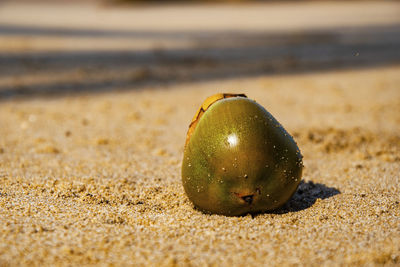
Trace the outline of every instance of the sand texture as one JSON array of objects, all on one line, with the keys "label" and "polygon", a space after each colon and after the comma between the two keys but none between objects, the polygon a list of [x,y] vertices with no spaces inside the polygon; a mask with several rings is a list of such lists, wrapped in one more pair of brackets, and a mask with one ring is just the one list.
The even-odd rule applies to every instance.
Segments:
[{"label": "sand texture", "polygon": [[[400,71],[399,36],[400,2],[307,3],[296,12],[296,4],[285,4],[203,7],[142,7],[143,11],[92,6],[57,8],[48,3],[33,8],[27,3],[3,5],[0,9],[0,154],[0,266],[63,266],[67,265],[138,266],[282,266],[293,265],[318,266],[400,266]],[[303,181],[293,198],[281,210],[256,216],[229,217],[204,214],[194,209],[183,190],[180,173],[186,131],[194,113],[205,98],[217,92],[244,93],[264,106],[294,136],[304,157]],[[238,23],[236,18],[243,8],[251,15],[245,24]],[[187,24],[177,20],[173,13],[194,14]],[[202,9],[214,11],[206,14],[215,22],[200,23]],[[318,29],[312,29],[312,18],[327,17]],[[244,32],[254,31],[249,35],[231,34],[230,26]],[[294,18],[290,22],[279,24],[279,14]],[[262,12],[271,14],[270,23],[263,23]],[[224,38],[209,42],[223,30],[227,32]],[[274,55],[287,55],[286,51],[294,51],[291,56],[279,60]],[[361,29],[365,30],[356,38],[352,37]],[[40,8],[49,9],[40,16]],[[265,42],[269,50],[259,48]],[[292,31],[306,35],[291,35]]]}]

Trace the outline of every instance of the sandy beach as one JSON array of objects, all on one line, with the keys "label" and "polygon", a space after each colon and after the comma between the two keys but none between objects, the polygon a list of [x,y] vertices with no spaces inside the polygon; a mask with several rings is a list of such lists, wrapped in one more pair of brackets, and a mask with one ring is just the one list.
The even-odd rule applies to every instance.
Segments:
[{"label": "sandy beach", "polygon": [[[69,266],[90,265],[113,266],[351,266],[400,266],[400,27],[400,2],[329,2],[217,5],[110,7],[88,3],[84,5],[47,3],[39,5],[6,2],[0,5],[0,266]],[[193,208],[182,187],[180,172],[186,133],[193,115],[206,97],[219,92],[244,93],[265,107],[293,135],[304,157],[303,180],[294,196],[283,208],[270,213],[232,217],[205,214]],[[239,20],[241,14],[248,14],[248,20]]]}]

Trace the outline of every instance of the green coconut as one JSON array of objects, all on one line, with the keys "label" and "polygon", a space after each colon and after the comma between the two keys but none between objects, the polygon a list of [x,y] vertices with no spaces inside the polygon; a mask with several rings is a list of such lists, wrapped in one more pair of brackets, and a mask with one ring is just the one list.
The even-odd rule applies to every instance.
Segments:
[{"label": "green coconut", "polygon": [[242,94],[218,94],[206,99],[193,119],[187,135],[182,166],[182,181],[186,194],[196,207],[205,213],[219,214],[231,216],[263,212],[277,209],[289,200],[296,190],[300,182],[302,173],[302,156],[298,147],[292,137],[273,116],[260,105]]}]

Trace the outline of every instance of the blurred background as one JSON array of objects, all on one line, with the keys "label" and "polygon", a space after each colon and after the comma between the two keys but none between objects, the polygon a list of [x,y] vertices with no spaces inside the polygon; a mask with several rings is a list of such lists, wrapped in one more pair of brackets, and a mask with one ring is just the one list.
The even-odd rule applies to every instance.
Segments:
[{"label": "blurred background", "polygon": [[52,96],[93,93],[116,90],[128,90],[180,83],[253,76],[343,69],[366,68],[400,63],[400,1],[242,1],[238,0],[212,1],[142,1],[120,0],[98,1],[94,0],[78,1],[14,1],[0,1],[0,101],[17,97]]}]

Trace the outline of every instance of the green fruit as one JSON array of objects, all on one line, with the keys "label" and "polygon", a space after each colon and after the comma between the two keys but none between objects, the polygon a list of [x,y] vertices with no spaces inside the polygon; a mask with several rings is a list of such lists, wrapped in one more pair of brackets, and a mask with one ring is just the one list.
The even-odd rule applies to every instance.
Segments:
[{"label": "green fruit", "polygon": [[205,212],[232,216],[273,210],[281,206],[291,198],[300,183],[302,171],[302,156],[294,140],[271,114],[253,100],[247,99],[245,95],[219,94],[207,99],[200,108],[192,122],[187,136],[182,167],[182,179],[184,188],[189,198],[197,208]]}]

